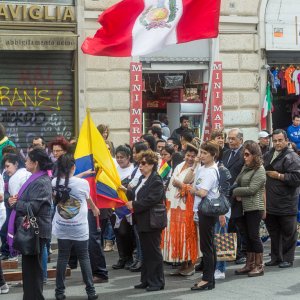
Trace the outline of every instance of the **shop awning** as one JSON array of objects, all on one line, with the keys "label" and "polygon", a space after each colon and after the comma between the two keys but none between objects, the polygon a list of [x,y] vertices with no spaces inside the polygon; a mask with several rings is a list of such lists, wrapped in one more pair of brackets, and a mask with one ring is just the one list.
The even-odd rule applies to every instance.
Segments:
[{"label": "shop awning", "polygon": [[43,51],[49,50],[70,51],[77,49],[77,43],[78,35],[71,32],[53,31],[24,31],[8,30],[0,31],[0,50],[20,50],[24,51],[28,50]]}]

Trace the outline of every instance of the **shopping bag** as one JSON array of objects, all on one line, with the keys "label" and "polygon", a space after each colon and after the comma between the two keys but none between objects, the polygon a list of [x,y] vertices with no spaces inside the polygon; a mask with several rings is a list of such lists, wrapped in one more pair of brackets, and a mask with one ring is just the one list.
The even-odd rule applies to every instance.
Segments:
[{"label": "shopping bag", "polygon": [[232,261],[236,260],[237,242],[237,237],[236,233],[220,233],[220,232],[215,234],[215,242],[217,258],[217,261]]}]

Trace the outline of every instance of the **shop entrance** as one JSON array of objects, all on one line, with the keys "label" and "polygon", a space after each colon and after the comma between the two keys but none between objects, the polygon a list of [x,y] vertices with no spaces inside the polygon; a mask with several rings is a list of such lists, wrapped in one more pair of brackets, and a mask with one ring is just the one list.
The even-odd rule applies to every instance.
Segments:
[{"label": "shop entrance", "polygon": [[292,122],[292,116],[300,114],[300,53],[296,51],[267,51],[268,73],[268,80],[271,86],[273,106],[274,109],[272,115],[272,129],[282,129],[286,130],[288,126],[290,126]]},{"label": "shop entrance", "polygon": [[144,70],[143,73],[143,132],[147,133],[151,127],[154,120],[159,120],[166,115],[171,133],[180,126],[179,120],[181,115],[187,115],[190,120],[190,127],[194,132],[196,137],[200,137],[202,128],[204,111],[203,104],[204,91],[206,83],[205,80],[207,77],[207,70],[168,71],[161,71],[157,72]]}]

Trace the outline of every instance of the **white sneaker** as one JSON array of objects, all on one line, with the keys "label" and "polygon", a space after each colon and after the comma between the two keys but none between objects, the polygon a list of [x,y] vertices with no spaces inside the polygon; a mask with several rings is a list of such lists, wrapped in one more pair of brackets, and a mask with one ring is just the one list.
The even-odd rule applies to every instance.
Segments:
[{"label": "white sneaker", "polygon": [[5,284],[1,286],[0,289],[0,294],[7,294],[9,292],[9,288],[7,284]]},{"label": "white sneaker", "polygon": [[221,270],[216,270],[214,276],[214,277],[216,280],[220,280],[225,279],[225,273],[220,271]]},{"label": "white sneaker", "polygon": [[7,260],[10,261],[18,261],[18,256],[14,256],[16,257],[11,257]]}]

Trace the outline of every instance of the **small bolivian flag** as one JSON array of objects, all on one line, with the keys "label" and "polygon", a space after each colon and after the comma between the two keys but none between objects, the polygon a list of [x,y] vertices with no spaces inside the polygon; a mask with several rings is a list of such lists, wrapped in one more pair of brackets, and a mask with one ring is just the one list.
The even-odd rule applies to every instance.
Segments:
[{"label": "small bolivian flag", "polygon": [[169,165],[166,161],[162,160],[158,173],[162,178],[165,178],[168,174],[171,169],[171,167]]}]

